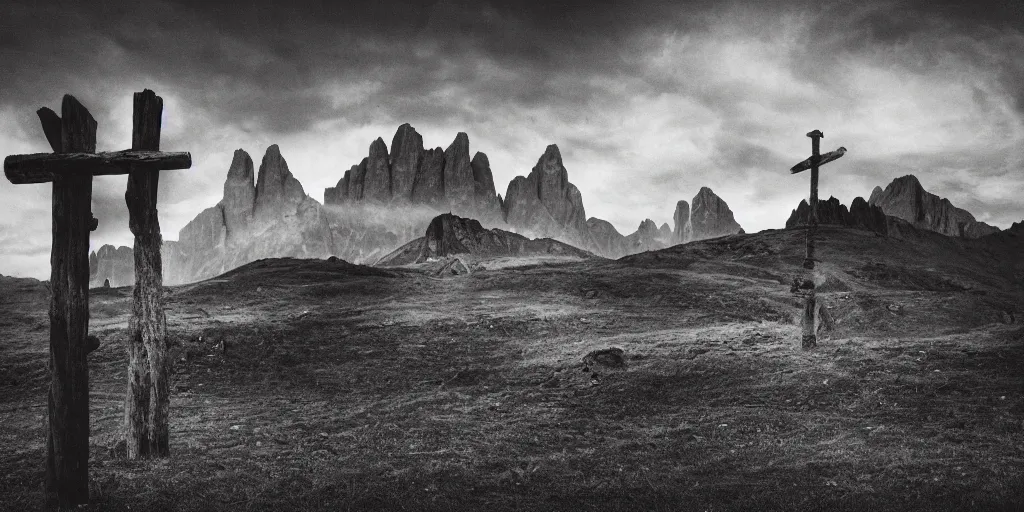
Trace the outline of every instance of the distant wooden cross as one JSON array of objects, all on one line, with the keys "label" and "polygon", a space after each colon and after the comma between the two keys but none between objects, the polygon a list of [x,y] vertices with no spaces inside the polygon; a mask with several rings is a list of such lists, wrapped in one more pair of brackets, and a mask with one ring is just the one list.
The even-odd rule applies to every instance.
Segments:
[{"label": "distant wooden cross", "polygon": [[[130,227],[136,235],[135,254],[137,271],[132,323],[149,332],[164,333],[162,305],[157,301],[161,325],[155,325],[153,311],[140,311],[139,296],[160,298],[161,291],[152,289],[153,283],[161,284],[159,258],[159,227],[156,221],[156,176],[160,170],[185,169],[192,165],[189,152],[167,153],[158,151],[161,101],[151,90],[135,94],[132,150],[96,153],[96,120],[72,95],[64,95],[60,116],[45,106],[36,112],[53,153],[8,156],[4,161],[4,172],[11,184],[52,183],[52,220],[50,338],[46,486],[48,500],[55,500],[61,509],[88,503],[89,410],[87,354],[98,347],[98,339],[88,335],[89,309],[89,232],[99,224],[91,215],[92,176],[129,174],[127,200],[131,216]],[[143,253],[152,257],[154,233],[157,276],[139,276],[140,239],[144,248]]]},{"label": "distant wooden cross", "polygon": [[[812,139],[812,155],[807,159],[797,164],[790,169],[792,175],[811,169],[808,228],[806,232],[806,251],[803,267],[813,271],[815,264],[815,238],[818,220],[817,215],[819,167],[843,156],[847,150],[843,147],[825,154],[820,154],[820,139],[825,137],[819,129],[805,134]],[[810,292],[805,303],[803,323],[802,348],[807,349],[816,347],[816,297],[813,276],[812,275]]]}]

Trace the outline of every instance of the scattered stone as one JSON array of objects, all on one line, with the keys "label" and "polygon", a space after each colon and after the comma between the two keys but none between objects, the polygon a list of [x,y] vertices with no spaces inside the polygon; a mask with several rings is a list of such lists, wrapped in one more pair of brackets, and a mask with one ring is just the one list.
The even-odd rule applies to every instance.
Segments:
[{"label": "scattered stone", "polygon": [[813,281],[808,279],[794,278],[791,286],[790,293],[798,293],[802,290],[813,290],[815,287]]},{"label": "scattered stone", "polygon": [[589,353],[583,358],[583,362],[586,368],[592,368],[599,365],[607,368],[620,369],[625,367],[626,363],[623,350],[616,347],[611,348],[596,350]]},{"label": "scattered stone", "polygon": [[437,275],[444,277],[445,276],[457,276],[470,274],[471,271],[460,258],[451,258],[447,263],[438,270]]},{"label": "scattered stone", "polygon": [[686,359],[690,360],[694,359],[698,356],[703,354],[709,352],[709,349],[705,348],[697,347],[693,347],[688,350],[685,356]]}]

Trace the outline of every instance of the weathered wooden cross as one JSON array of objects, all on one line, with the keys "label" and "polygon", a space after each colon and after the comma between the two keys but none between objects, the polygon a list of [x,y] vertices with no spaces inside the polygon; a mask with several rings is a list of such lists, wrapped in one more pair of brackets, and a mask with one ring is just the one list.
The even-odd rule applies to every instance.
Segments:
[{"label": "weathered wooden cross", "polygon": [[[133,141],[131,150],[96,153],[96,122],[88,110],[72,96],[64,95],[60,116],[45,106],[37,111],[45,135],[53,153],[8,156],[4,161],[4,172],[11,184],[52,183],[52,219],[50,341],[46,482],[47,498],[63,509],[88,502],[89,408],[87,354],[98,347],[98,339],[88,335],[89,309],[89,232],[98,226],[91,213],[92,177],[98,175],[129,174],[126,200],[130,211],[130,227],[135,236],[136,281],[129,347],[130,360],[134,345],[159,341],[162,345],[165,328],[161,300],[160,237],[156,206],[157,178],[160,170],[185,169],[192,165],[189,152],[166,153],[158,151],[162,106],[162,100],[149,90],[134,95]],[[133,375],[134,364],[129,371],[129,394],[126,415],[127,425],[137,375]],[[167,351],[154,345],[160,355]],[[129,452],[132,441],[129,427]],[[162,440],[166,446],[166,429]]]},{"label": "weathered wooden cross", "polygon": [[803,323],[802,348],[807,349],[816,347],[816,320],[817,310],[813,271],[815,264],[815,244],[814,240],[818,221],[817,214],[819,166],[826,164],[843,156],[847,150],[843,147],[825,154],[820,154],[820,139],[825,137],[819,129],[805,134],[812,139],[812,156],[790,168],[791,175],[811,169],[808,228],[806,232],[806,252],[803,267],[812,271],[811,288],[805,303]]}]

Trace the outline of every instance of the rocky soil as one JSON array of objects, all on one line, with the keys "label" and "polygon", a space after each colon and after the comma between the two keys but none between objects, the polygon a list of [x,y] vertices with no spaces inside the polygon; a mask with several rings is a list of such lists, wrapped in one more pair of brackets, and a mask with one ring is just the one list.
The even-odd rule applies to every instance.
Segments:
[{"label": "rocky soil", "polygon": [[[125,386],[125,334],[130,308],[130,288],[91,290],[91,330],[103,343],[90,357],[92,510],[920,510],[1015,510],[1024,505],[1024,313],[1024,233],[1019,229],[972,240],[925,233],[899,239],[853,228],[821,227],[819,291],[834,323],[813,352],[798,349],[800,298],[789,290],[802,271],[802,229],[723,237],[612,261],[594,259],[568,263],[515,260],[444,280],[416,270],[368,268],[334,260],[260,260],[205,282],[168,288],[167,318],[174,354],[170,459],[127,461],[117,446]],[[41,502],[47,350],[47,290],[37,280],[0,279],[0,510],[36,510]]]}]

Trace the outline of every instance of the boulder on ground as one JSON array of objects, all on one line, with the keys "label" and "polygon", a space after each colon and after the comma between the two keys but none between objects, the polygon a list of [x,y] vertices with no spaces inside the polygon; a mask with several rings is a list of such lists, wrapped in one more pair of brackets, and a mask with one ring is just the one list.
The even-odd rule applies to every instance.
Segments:
[{"label": "boulder on ground", "polygon": [[592,351],[583,358],[583,363],[587,369],[594,369],[598,366],[615,369],[620,369],[624,368],[626,364],[623,350],[620,348],[612,347],[608,348]]},{"label": "boulder on ground", "polygon": [[455,257],[446,262],[437,272],[437,275],[444,277],[453,276],[466,275],[471,273],[470,268],[459,258]]}]

